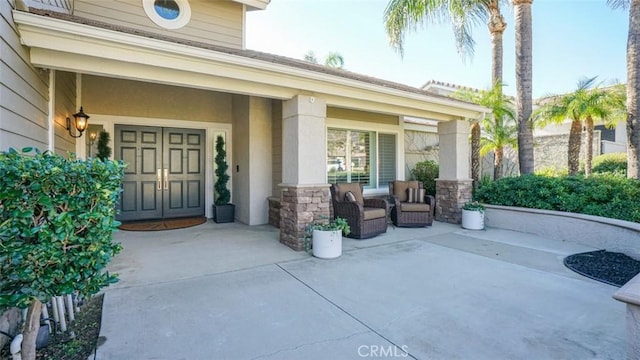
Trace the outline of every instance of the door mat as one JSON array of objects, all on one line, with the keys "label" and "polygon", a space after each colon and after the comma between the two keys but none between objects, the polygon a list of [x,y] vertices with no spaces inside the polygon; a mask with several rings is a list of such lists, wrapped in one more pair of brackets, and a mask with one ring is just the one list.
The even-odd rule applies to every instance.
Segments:
[{"label": "door mat", "polygon": [[119,229],[129,231],[155,231],[170,230],[190,227],[202,224],[208,220],[203,216],[201,217],[178,218],[161,220],[143,221],[139,221],[123,223],[119,226]]}]

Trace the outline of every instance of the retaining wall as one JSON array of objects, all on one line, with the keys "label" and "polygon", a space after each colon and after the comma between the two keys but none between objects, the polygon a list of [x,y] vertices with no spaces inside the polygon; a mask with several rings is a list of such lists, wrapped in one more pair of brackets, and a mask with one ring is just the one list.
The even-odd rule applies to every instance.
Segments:
[{"label": "retaining wall", "polygon": [[565,212],[491,205],[486,205],[485,224],[490,227],[518,231],[555,239],[569,241],[586,245],[599,249],[624,253],[640,261],[640,224],[631,222],[595,216]]}]

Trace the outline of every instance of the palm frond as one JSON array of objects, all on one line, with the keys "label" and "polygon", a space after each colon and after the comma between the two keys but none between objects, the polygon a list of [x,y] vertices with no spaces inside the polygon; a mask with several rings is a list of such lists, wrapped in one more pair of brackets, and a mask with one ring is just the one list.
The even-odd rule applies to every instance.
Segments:
[{"label": "palm frond", "polygon": [[611,7],[613,9],[621,9],[625,10],[629,8],[631,0],[607,0],[607,5]]}]

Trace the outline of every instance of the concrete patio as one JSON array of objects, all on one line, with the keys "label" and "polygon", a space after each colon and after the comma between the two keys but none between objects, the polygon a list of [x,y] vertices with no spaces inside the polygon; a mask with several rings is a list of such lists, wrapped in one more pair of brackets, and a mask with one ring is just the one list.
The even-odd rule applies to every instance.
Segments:
[{"label": "concrete patio", "polygon": [[562,263],[563,256],[594,249],[580,245],[504,230],[469,231],[452,224],[436,223],[431,228],[411,229],[389,228],[386,234],[364,241],[344,239],[343,256],[334,260],[316,259],[303,252],[295,252],[278,242],[278,230],[268,226],[251,227],[238,224],[216,224],[209,222],[193,228],[160,232],[118,232],[115,237],[126,249],[112,262],[110,270],[120,274],[121,282],[106,290],[101,333],[104,342],[97,350],[97,359],[351,359],[365,358],[466,359],[620,359],[625,357],[625,306],[610,297],[617,288],[587,279],[566,269]]}]

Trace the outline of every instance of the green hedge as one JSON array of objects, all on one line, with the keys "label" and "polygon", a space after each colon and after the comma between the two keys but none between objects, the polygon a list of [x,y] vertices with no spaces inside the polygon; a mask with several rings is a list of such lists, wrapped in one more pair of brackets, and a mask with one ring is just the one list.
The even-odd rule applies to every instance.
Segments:
[{"label": "green hedge", "polygon": [[0,307],[27,307],[36,299],[45,302],[52,296],[71,294],[76,291],[85,296],[96,293],[103,287],[117,281],[117,277],[108,273],[106,267],[112,257],[121,250],[121,246],[113,242],[112,235],[119,223],[115,220],[116,208],[125,164],[113,161],[68,159],[48,152],[31,154],[32,149],[25,148],[22,155],[13,149],[0,154],[0,275]]},{"label": "green hedge", "polygon": [[627,166],[627,153],[610,153],[600,155],[593,158],[592,169],[592,173],[612,173],[626,176]]},{"label": "green hedge", "polygon": [[481,183],[474,195],[474,200],[488,204],[572,212],[625,220],[640,223],[640,181],[609,174],[610,175],[594,175],[588,178],[578,176],[572,177],[549,177],[534,175],[529,175],[503,178],[490,183]]}]

